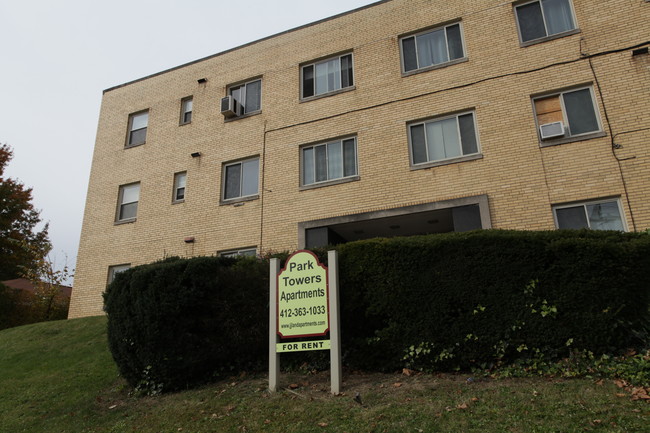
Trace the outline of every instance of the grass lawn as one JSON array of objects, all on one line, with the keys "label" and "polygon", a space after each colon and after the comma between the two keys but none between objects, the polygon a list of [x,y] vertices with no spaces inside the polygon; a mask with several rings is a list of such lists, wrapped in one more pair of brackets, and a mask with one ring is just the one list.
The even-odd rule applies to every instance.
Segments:
[{"label": "grass lawn", "polygon": [[[468,379],[468,375],[391,375],[348,372],[344,375],[343,394],[335,397],[330,394],[328,373],[284,373],[281,378],[284,389],[271,395],[267,391],[265,375],[240,375],[194,390],[153,397],[134,397],[118,374],[106,345],[106,319],[102,317],[38,324],[0,331],[0,433],[42,432],[170,432],[200,433],[211,432],[462,432],[583,432],[588,431],[650,433],[650,404],[642,400],[632,401],[629,393],[619,388],[611,381],[543,379]],[[362,405],[353,400],[358,391]]]}]

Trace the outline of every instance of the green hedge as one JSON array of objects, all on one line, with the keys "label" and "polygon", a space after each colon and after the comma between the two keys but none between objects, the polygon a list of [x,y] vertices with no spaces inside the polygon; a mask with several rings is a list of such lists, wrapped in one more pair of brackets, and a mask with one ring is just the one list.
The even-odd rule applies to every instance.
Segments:
[{"label": "green hedge", "polygon": [[[344,363],[353,368],[384,371],[405,367],[430,370],[485,368],[527,358],[557,359],[576,349],[606,354],[649,344],[650,238],[647,234],[587,231],[522,232],[489,230],[476,232],[361,241],[337,246],[339,253]],[[268,340],[268,260],[218,258],[173,259],[132,269],[117,276],[104,295],[109,319],[109,343],[119,369],[131,384],[149,392],[184,388],[229,371],[266,367]],[[327,352],[282,355],[282,365],[326,364]],[[327,262],[326,250],[315,250],[322,262]]]},{"label": "green hedge", "polygon": [[340,246],[341,301],[344,311],[342,329],[349,364],[359,368],[390,369],[406,366],[424,369],[464,369],[476,366],[486,367],[523,357],[538,356],[540,352],[551,359],[563,356],[576,349],[604,353],[647,344],[650,277],[650,238],[646,235],[588,231],[517,232],[494,231],[361,241]]},{"label": "green hedge", "polygon": [[268,265],[254,259],[242,259],[203,257],[188,260],[175,258],[152,264],[133,268],[116,276],[104,295],[106,311],[108,315],[108,336],[110,349],[121,373],[133,386],[149,393],[182,389],[231,371],[254,368],[266,362],[268,330]]}]

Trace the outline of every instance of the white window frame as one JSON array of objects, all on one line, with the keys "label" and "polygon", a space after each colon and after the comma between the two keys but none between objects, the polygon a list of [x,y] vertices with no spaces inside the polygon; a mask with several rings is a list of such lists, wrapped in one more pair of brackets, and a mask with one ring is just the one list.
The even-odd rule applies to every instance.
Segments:
[{"label": "white window frame", "polygon": [[[407,126],[410,163],[412,169],[417,169],[449,164],[459,162],[468,161],[482,158],[482,151],[479,136],[478,124],[477,120],[476,111],[472,110],[466,110],[445,115],[429,118],[423,120],[410,122]],[[426,144],[428,139],[426,133],[426,125],[430,123],[444,121],[452,118],[456,118],[456,125],[461,154],[457,156],[434,160],[430,159],[428,145]],[[476,146],[476,152],[463,154],[463,149],[462,138],[458,118],[471,113],[472,116]],[[412,128],[420,125],[424,125],[425,147],[427,157],[427,161],[416,163],[414,160],[414,153],[412,135]]]},{"label": "white window frame", "polygon": [[[248,158],[230,162],[222,164],[222,187],[221,191],[222,203],[230,203],[240,201],[255,199],[259,197],[259,189],[260,175],[259,171],[260,167],[260,160],[259,155],[257,156]],[[244,179],[245,181],[243,168],[244,164],[251,161],[257,161],[257,176],[256,191],[253,193],[244,195],[243,193]],[[234,197],[226,198],[227,186],[227,172],[228,167],[236,166],[237,165],[241,165],[239,183],[239,195]]]},{"label": "white window frame", "polygon": [[255,257],[257,254],[257,249],[254,245],[253,247],[248,247],[230,250],[227,250],[219,252],[218,255],[222,257],[229,257],[250,256]]},{"label": "white window frame", "polygon": [[[462,21],[454,21],[421,31],[405,35],[399,38],[399,44],[401,65],[402,75],[408,75],[440,68],[467,61],[467,52],[464,37],[464,30]],[[449,59],[449,41],[447,35],[447,28],[455,25],[459,26],[461,45],[463,53],[462,57],[448,60],[444,62],[436,63],[426,66],[419,66],[420,59],[419,58],[417,48],[417,38],[439,30],[444,30],[446,44],[447,56]],[[407,71],[405,65],[404,41],[410,38],[414,38],[415,42],[415,59],[418,64],[417,68]]]},{"label": "white window frame", "polygon": [[[327,185],[345,182],[353,180],[359,179],[358,148],[358,141],[357,136],[347,136],[340,138],[302,146],[300,149],[300,185],[307,188]],[[329,178],[329,161],[328,144],[341,143],[341,166],[343,170],[343,176],[337,177]],[[326,170],[328,177],[326,180],[318,181],[315,179],[316,169],[316,160],[315,149],[325,145],[326,157]],[[345,176],[345,168],[344,164],[345,158],[343,143],[349,140],[354,140],[354,174]],[[305,157],[305,151],[308,149],[314,149],[313,168],[314,178],[314,182],[308,183],[305,182],[305,170],[306,166]]]},{"label": "white window frame", "polygon": [[552,206],[553,216],[556,229],[560,229],[558,220],[557,211],[559,209],[582,207],[585,213],[585,218],[587,222],[588,229],[592,230],[591,223],[586,209],[588,205],[595,205],[607,203],[616,203],[617,205],[623,231],[627,232],[628,230],[623,210],[620,199],[620,197],[612,197],[608,198],[582,201]]},{"label": "white window frame", "polygon": [[[300,70],[300,98],[302,101],[316,99],[322,97],[336,94],[355,89],[355,80],[356,80],[354,68],[355,61],[353,52],[349,51],[339,55],[332,56],[314,61],[301,65]],[[327,63],[338,58],[338,67],[339,79],[341,82],[341,87],[323,92],[319,93],[316,93],[316,66]],[[343,79],[341,64],[341,59],[348,56],[350,57],[350,65],[351,79],[347,86],[343,87],[342,83]],[[313,94],[305,97],[305,87],[304,70],[309,67],[313,67]]]},{"label": "white window frame", "polygon": [[[559,144],[597,137],[605,135],[603,129],[598,104],[597,106],[594,90],[592,85],[581,86],[569,88],[559,91],[552,92],[534,96],[531,100],[532,102],[535,121],[538,137],[541,145],[544,146]],[[571,127],[568,120],[568,116],[563,94],[588,89],[591,97],[592,106],[595,116],[598,128],[597,130],[576,134],[571,134]],[[538,114],[534,103],[538,100],[549,98],[555,96],[559,97],[563,120],[564,132],[564,136],[548,139],[542,139],[540,131],[540,125],[538,119]]]},{"label": "white window frame", "polygon": [[189,97],[181,98],[181,102],[180,125],[184,125],[188,124],[192,122],[193,110],[193,96],[187,96]]},{"label": "white window frame", "polygon": [[[257,78],[233,85],[228,86],[227,90],[227,94],[232,97],[235,111],[235,116],[227,120],[231,120],[261,113],[262,109],[262,77]],[[260,91],[259,92],[259,109],[248,111],[245,103],[248,87],[247,86],[259,82]],[[240,101],[235,100],[233,93],[236,90],[241,90],[240,94]],[[242,99],[245,104],[240,104]],[[243,106],[243,109],[240,111]]]},{"label": "white window frame", "polygon": [[[138,112],[132,113],[129,115],[127,132],[126,143],[125,147],[133,147],[145,144],[146,142],[146,136],[148,131],[149,113],[149,109],[146,110],[142,110]],[[135,120],[143,116],[146,116],[146,126],[134,129]],[[133,133],[144,130],[144,136],[143,141],[133,142]]]},{"label": "white window frame", "polygon": [[[185,201],[186,192],[187,188],[186,189],[187,179],[187,171],[181,171],[183,172],[178,172],[174,174],[174,183],[173,192],[172,203],[181,203]],[[179,198],[179,191],[182,189],[183,196]]]},{"label": "white window frame", "polygon": [[[136,182],[122,185],[119,187],[117,211],[115,222],[117,223],[134,222],[137,218],[137,214],[140,198],[141,186],[140,182]],[[125,189],[137,186],[138,200],[129,202],[124,202]],[[121,217],[124,206],[135,204],[135,217],[123,218]]]},{"label": "white window frame", "polygon": [[129,263],[127,264],[115,265],[109,266],[108,270],[107,281],[107,285],[113,282],[114,279],[117,274],[126,271],[131,268],[131,264]]},{"label": "white window frame", "polygon": [[[520,44],[522,46],[526,46],[555,39],[580,32],[576,17],[575,11],[572,0],[567,0],[571,11],[571,15],[573,22],[573,29],[571,29],[557,33],[551,34],[549,36],[548,24],[542,4],[545,0],[531,0],[517,3],[514,4],[514,12]],[[542,15],[542,18],[546,35],[542,37],[531,39],[524,41],[521,29],[518,9],[533,3],[539,3]]]}]

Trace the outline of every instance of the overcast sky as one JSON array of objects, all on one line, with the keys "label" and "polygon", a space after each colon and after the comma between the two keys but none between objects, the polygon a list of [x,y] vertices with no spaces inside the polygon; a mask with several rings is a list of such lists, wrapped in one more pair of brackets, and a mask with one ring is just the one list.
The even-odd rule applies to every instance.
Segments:
[{"label": "overcast sky", "polygon": [[102,93],[105,89],[238,46],[258,39],[373,3],[376,0],[102,0],[0,0],[0,143],[10,144],[14,151],[14,158],[9,164],[6,174],[33,189],[33,203],[41,212],[41,218],[50,224],[50,238],[54,247],[51,257],[59,267],[65,264],[75,267]]}]

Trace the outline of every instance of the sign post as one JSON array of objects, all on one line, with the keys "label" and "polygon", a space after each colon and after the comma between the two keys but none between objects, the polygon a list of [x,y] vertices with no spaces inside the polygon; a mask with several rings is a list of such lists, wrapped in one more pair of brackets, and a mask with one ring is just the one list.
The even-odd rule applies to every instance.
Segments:
[{"label": "sign post", "polygon": [[[332,393],[339,394],[341,386],[341,373],[340,352],[337,256],[336,251],[328,251],[329,269],[319,262],[315,254],[305,249],[292,254],[287,260],[285,266],[281,271],[278,259],[271,259],[270,274],[269,361],[269,391],[277,391],[279,372],[279,353],[288,352],[316,350],[330,350],[332,385]],[[329,333],[331,340],[303,340],[308,337],[323,337]],[[301,338],[301,341],[290,341],[296,338]]]}]

